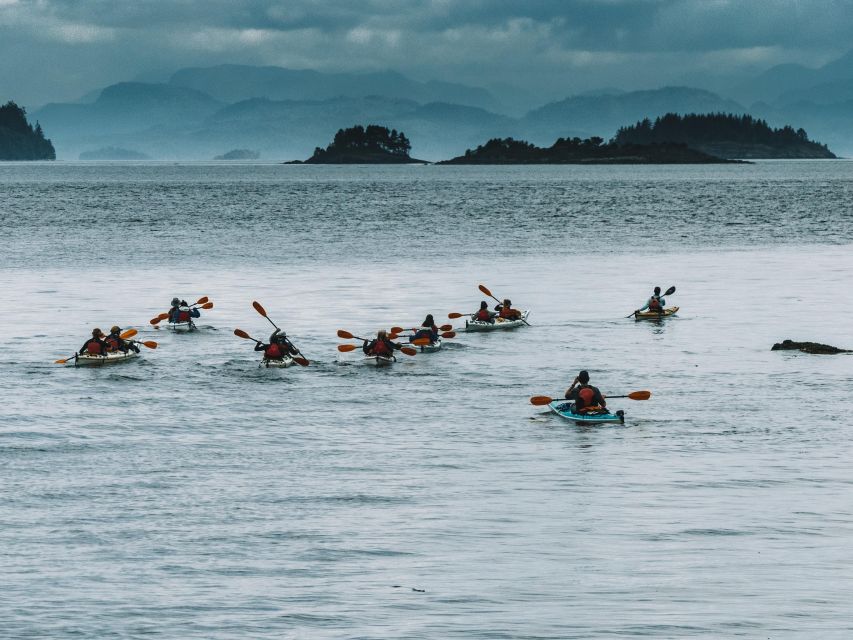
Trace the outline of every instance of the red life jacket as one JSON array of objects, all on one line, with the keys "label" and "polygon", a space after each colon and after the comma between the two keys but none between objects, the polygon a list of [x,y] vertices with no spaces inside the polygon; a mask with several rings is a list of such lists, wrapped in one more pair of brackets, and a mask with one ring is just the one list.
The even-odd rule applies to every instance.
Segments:
[{"label": "red life jacket", "polygon": [[661,309],[660,300],[656,297],[653,296],[649,301],[649,310],[653,311],[657,311]]},{"label": "red life jacket", "polygon": [[486,321],[490,320],[490,312],[486,309],[480,309],[475,315],[475,320],[482,321]]},{"label": "red life jacket", "polygon": [[501,307],[499,314],[500,317],[504,319],[516,319],[521,315],[518,311],[509,307]]},{"label": "red life jacket", "polygon": [[281,347],[277,344],[273,343],[268,346],[265,350],[264,354],[266,359],[278,360],[283,359],[283,353]]},{"label": "red life jacket", "polygon": [[591,406],[593,404],[595,393],[591,388],[582,388],[578,393],[578,397],[582,404],[582,408]]},{"label": "red life jacket", "polygon": [[393,354],[393,348],[389,347],[386,341],[377,339],[372,349],[373,355],[387,357]]},{"label": "red life jacket", "polygon": [[190,312],[185,310],[180,310],[177,317],[177,322],[188,322],[192,319],[191,318]]},{"label": "red life jacket", "polygon": [[119,350],[121,343],[117,337],[113,336],[109,336],[106,340],[109,350],[114,351]]},{"label": "red life jacket", "polygon": [[101,343],[93,339],[87,345],[87,350],[90,355],[102,355],[103,349]]}]

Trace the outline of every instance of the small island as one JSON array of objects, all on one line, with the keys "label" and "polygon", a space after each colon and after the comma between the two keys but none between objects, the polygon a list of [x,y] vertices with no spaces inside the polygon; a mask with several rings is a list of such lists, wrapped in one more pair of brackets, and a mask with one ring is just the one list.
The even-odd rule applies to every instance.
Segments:
[{"label": "small island", "polygon": [[307,164],[397,164],[418,163],[425,164],[425,161],[410,158],[411,143],[403,132],[377,125],[357,126],[339,130],[335,135],[332,143],[324,149],[317,147],[311,157],[303,162]]},{"label": "small island", "polygon": [[620,145],[640,145],[680,143],[708,154],[725,158],[762,159],[835,159],[835,155],[824,145],[809,139],[807,133],[802,128],[795,130],[790,126],[773,129],[764,120],[756,119],[749,115],[719,114],[699,114],[681,115],[669,113],[653,121],[647,118],[629,127],[623,127],[617,133],[613,141]]},{"label": "small island", "polygon": [[79,154],[79,159],[85,161],[125,161],[150,160],[149,156],[137,151],[116,147],[111,146],[83,152]]},{"label": "small island", "polygon": [[214,160],[256,160],[260,158],[260,153],[256,151],[247,149],[235,149],[214,157]]},{"label": "small island", "polygon": [[467,150],[464,155],[437,164],[490,164],[494,165],[509,164],[704,164],[733,162],[690,148],[685,144],[669,143],[644,145],[607,143],[600,137],[593,137],[583,140],[577,137],[569,139],[560,138],[550,147],[544,148],[512,138],[493,139],[473,150]]},{"label": "small island", "polygon": [[39,123],[34,127],[27,121],[25,108],[18,106],[14,101],[10,101],[0,107],[0,160],[21,161],[46,160],[55,160],[55,150],[50,140],[45,138],[44,133]]}]

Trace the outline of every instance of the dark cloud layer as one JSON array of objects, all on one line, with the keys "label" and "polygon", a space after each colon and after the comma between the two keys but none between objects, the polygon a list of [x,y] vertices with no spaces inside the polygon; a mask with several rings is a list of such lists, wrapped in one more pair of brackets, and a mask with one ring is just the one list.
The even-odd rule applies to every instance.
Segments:
[{"label": "dark cloud layer", "polygon": [[258,0],[0,0],[0,98],[12,97],[30,103],[73,98],[99,86],[124,79],[162,75],[183,66],[233,62],[335,70],[397,69],[423,79],[435,78],[479,84],[508,83],[534,91],[565,93],[603,86],[658,86],[685,76],[704,73],[733,75],[787,61],[816,65],[842,53],[853,41],[853,13],[849,0],[291,0],[284,1]]}]

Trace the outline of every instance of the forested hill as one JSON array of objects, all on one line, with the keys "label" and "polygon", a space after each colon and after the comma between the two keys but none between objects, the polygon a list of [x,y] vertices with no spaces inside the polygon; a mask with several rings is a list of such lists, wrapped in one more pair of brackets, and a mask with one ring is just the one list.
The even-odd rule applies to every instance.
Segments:
[{"label": "forested hill", "polygon": [[10,101],[0,107],[0,160],[55,160],[55,150],[50,140],[46,139],[39,123],[34,127],[27,121],[25,109]]},{"label": "forested hill", "polygon": [[377,125],[357,126],[339,130],[334,137],[333,142],[324,149],[317,147],[312,157],[305,161],[307,163],[328,164],[395,164],[424,162],[410,157],[411,144],[403,132]]},{"label": "forested hill", "polygon": [[773,129],[764,120],[756,119],[749,115],[715,114],[697,114],[683,115],[669,113],[654,120],[645,119],[632,126],[620,128],[613,140],[617,145],[679,143],[718,157],[755,159],[762,158],[836,158],[834,154],[824,145],[809,139],[807,133],[802,128],[795,130],[790,126]]}]

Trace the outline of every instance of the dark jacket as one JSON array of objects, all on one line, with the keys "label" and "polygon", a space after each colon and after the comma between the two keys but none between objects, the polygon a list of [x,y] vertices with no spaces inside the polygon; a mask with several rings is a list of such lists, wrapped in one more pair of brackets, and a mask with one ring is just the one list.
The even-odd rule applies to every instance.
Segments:
[{"label": "dark jacket", "polygon": [[[369,356],[375,355],[374,350],[379,341],[378,338],[369,342],[365,341],[362,348],[364,353]],[[402,345],[393,342],[386,337],[383,341],[386,345],[388,349],[388,356],[393,355],[394,350],[398,350],[402,348]]]},{"label": "dark jacket", "polygon": [[[571,394],[568,395],[567,399],[574,401],[578,411],[588,406],[597,406],[606,407],[606,402],[600,391],[597,387],[587,384],[582,384],[573,389]],[[593,398],[591,403],[585,404],[583,400],[580,396],[580,391],[583,389],[589,389],[593,391]]]}]

